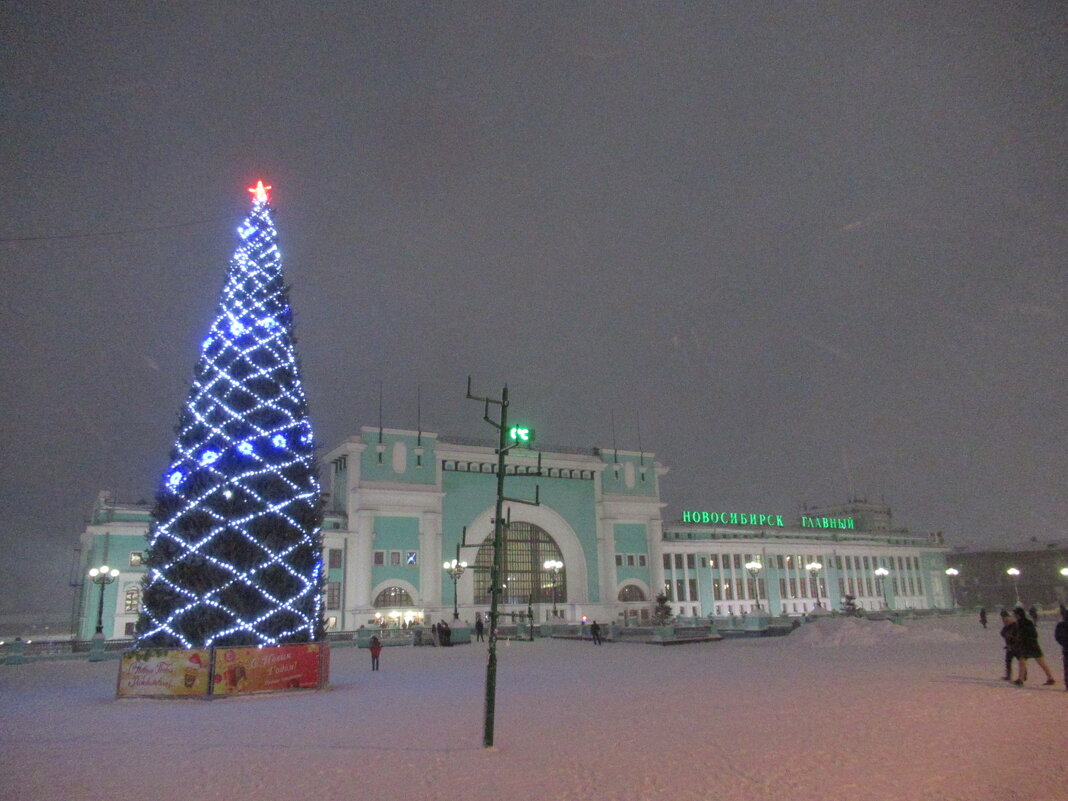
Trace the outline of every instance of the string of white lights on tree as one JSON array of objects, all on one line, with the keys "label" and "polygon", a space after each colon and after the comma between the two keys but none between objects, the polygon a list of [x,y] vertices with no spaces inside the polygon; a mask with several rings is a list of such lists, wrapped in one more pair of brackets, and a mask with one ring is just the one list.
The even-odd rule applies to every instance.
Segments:
[{"label": "string of white lights on tree", "polygon": [[267,187],[261,181],[254,187],[252,212],[237,231],[241,241],[231,261],[216,314],[198,361],[187,401],[180,412],[176,440],[156,499],[145,562],[148,568],[137,630],[137,647],[195,647],[275,644],[318,640],[322,635],[321,505],[312,432],[295,349],[291,314]]}]

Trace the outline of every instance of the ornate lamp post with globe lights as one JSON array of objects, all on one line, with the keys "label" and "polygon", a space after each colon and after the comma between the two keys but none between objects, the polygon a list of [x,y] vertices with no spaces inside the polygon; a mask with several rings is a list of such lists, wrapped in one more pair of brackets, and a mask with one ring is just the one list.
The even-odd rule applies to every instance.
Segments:
[{"label": "ornate lamp post with globe lights", "polygon": [[557,589],[558,577],[560,570],[564,567],[563,563],[557,560],[546,560],[543,565],[544,569],[550,572],[552,580],[552,594],[553,604],[552,615],[554,619],[558,617],[557,602]]},{"label": "ornate lamp post with globe lights", "polygon": [[[451,578],[454,586],[454,605],[453,620],[459,620],[457,585],[459,579],[463,574],[467,567],[467,562],[454,559],[444,562],[443,566],[445,570]],[[459,545],[456,550],[459,552]]]},{"label": "ornate lamp post with globe lights", "polygon": [[957,606],[956,595],[955,593],[956,589],[956,579],[960,572],[956,568],[950,567],[945,570],[945,574],[948,576],[952,604],[954,608]]},{"label": "ornate lamp post with globe lights", "polygon": [[99,598],[97,619],[94,639],[100,638],[104,638],[102,617],[103,613],[104,595],[106,586],[116,581],[120,574],[118,569],[111,568],[105,564],[98,567],[91,568],[88,572],[91,581],[100,586],[100,594]]},{"label": "ornate lamp post with globe lights", "polygon": [[815,560],[805,565],[805,569],[809,572],[813,583],[813,589],[816,600],[816,606],[820,605],[820,595],[818,576],[823,567],[822,563]]},{"label": "ornate lamp post with globe lights", "polygon": [[756,602],[756,610],[761,608],[760,602],[761,600],[758,576],[763,566],[761,562],[754,560],[745,564],[745,568],[752,577],[754,584],[754,595]]},{"label": "ornate lamp post with globe lights", "polygon": [[883,566],[880,566],[873,571],[876,577],[876,581],[879,588],[880,597],[885,608],[890,608],[886,596],[884,583],[885,577],[889,575],[889,570]]},{"label": "ornate lamp post with globe lights", "polygon": [[1016,606],[1022,606],[1018,585],[1018,581],[1020,574],[1020,570],[1014,567],[1010,567],[1005,572],[1013,579],[1014,591],[1016,602]]}]

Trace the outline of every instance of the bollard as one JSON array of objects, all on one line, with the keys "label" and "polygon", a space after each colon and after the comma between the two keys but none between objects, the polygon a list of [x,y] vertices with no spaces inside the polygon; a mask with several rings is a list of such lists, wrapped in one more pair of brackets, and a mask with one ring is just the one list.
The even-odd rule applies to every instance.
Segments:
[{"label": "bollard", "polygon": [[7,654],[5,655],[4,664],[24,664],[26,661],[25,656],[26,642],[22,641],[20,637],[16,637],[14,641],[9,645]]},{"label": "bollard", "polygon": [[89,661],[101,661],[105,659],[106,639],[102,633],[95,633],[90,642],[90,650]]}]

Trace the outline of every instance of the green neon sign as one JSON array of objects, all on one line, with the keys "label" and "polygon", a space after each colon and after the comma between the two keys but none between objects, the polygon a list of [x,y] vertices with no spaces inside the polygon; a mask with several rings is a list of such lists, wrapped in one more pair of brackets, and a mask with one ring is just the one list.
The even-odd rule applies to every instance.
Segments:
[{"label": "green neon sign", "polygon": [[682,523],[694,523],[736,525],[769,526],[783,527],[785,524],[781,515],[767,514],[695,511],[682,511]]},{"label": "green neon sign", "polygon": [[517,425],[510,428],[509,433],[509,438],[514,442],[518,444],[531,444],[534,440],[534,429],[523,425]]},{"label": "green neon sign", "polygon": [[[683,511],[681,522],[702,524],[782,527],[786,526],[782,515],[774,514],[740,513],[732,512]],[[834,518],[801,516],[800,527],[809,528],[836,529],[855,529],[854,518]]]}]

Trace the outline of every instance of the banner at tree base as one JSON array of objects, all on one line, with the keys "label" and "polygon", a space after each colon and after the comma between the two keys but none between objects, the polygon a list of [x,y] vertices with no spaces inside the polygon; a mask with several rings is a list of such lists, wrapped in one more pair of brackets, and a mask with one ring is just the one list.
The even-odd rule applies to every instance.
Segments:
[{"label": "banner at tree base", "polygon": [[117,691],[117,697],[194,697],[209,695],[211,683],[211,649],[184,650],[144,649],[124,652],[121,660]]},{"label": "banner at tree base", "polygon": [[229,695],[297,689],[318,689],[325,685],[328,676],[329,658],[329,643],[299,644],[263,647],[219,648],[214,651],[213,684],[212,695]]},{"label": "banner at tree base", "polygon": [[322,689],[329,681],[329,642],[273,646],[184,650],[178,649],[143,649],[123,653],[118,680],[117,697],[193,697],[222,696],[301,689]]}]

